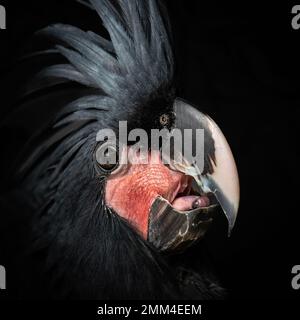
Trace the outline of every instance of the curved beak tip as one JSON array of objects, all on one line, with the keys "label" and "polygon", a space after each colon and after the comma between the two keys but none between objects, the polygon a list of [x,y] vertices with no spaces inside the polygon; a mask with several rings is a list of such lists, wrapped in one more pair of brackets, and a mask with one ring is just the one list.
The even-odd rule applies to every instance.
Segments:
[{"label": "curved beak tip", "polygon": [[214,143],[215,155],[214,153],[215,159],[213,165],[213,173],[208,174],[207,181],[208,186],[215,195],[228,221],[228,236],[230,236],[236,220],[238,211],[240,195],[239,179],[236,164],[232,152],[228,143],[220,128],[217,125],[211,118],[207,116],[208,126],[211,132]]}]

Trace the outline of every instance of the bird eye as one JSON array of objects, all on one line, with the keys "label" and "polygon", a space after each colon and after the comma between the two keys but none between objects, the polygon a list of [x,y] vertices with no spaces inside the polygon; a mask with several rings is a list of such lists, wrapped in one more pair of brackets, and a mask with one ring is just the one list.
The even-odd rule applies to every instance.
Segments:
[{"label": "bird eye", "polygon": [[111,172],[115,170],[118,167],[119,163],[118,153],[117,148],[113,145],[105,143],[104,143],[97,148],[95,156],[98,165],[102,171],[107,172]]},{"label": "bird eye", "polygon": [[163,126],[167,126],[169,124],[170,120],[170,118],[168,114],[162,114],[159,119],[161,125]]}]

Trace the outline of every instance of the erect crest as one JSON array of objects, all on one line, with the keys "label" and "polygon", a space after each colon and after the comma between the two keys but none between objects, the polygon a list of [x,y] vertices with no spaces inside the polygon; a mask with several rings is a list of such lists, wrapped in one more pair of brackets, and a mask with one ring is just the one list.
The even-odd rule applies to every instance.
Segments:
[{"label": "erect crest", "polygon": [[[100,89],[103,95],[110,98],[105,100],[99,96],[101,107],[112,108],[117,108],[124,105],[129,106],[145,100],[158,90],[170,87],[173,79],[173,56],[170,43],[167,18],[162,17],[160,7],[155,0],[120,0],[116,1],[102,0],[90,0],[87,4],[96,11],[101,18],[104,26],[109,33],[110,41],[91,31],[83,31],[73,26],[60,24],[51,25],[39,32],[60,41],[56,48],[70,63],[50,66],[41,72],[39,76],[55,79],[71,80],[93,88]],[[92,98],[92,103],[97,105],[97,101]]]}]

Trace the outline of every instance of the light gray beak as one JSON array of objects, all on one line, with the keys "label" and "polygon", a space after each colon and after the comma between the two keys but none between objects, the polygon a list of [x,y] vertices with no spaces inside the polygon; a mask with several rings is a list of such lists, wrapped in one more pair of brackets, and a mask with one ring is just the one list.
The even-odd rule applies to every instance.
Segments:
[{"label": "light gray beak", "polygon": [[[227,218],[229,227],[229,235],[235,223],[238,211],[240,194],[238,173],[232,152],[227,141],[222,132],[215,122],[208,116],[204,114],[182,100],[176,98],[174,105],[174,111],[176,115],[176,122],[175,127],[181,129],[184,135],[184,129],[204,129],[204,163],[201,170],[195,170],[192,174],[204,192],[211,192],[215,195]],[[183,171],[189,174],[189,165]],[[192,164],[193,159],[186,159],[188,163]],[[193,163],[192,166],[197,168],[197,164]]]},{"label": "light gray beak", "polygon": [[[230,148],[225,137],[220,129],[212,119],[184,101],[180,99],[176,99],[174,103],[175,124],[174,129],[180,130],[184,141],[192,142],[188,147],[193,149],[191,154],[184,151],[185,145],[177,146],[173,146],[171,159],[169,159],[171,169],[182,172],[194,178],[194,181],[201,193],[212,193],[221,207],[228,221],[228,230],[229,236],[235,223],[238,211],[240,194],[239,187],[239,180],[236,165]],[[172,251],[176,249],[181,249],[203,237],[212,219],[212,213],[217,205],[214,204],[206,208],[199,208],[185,212],[176,211],[164,198],[157,198],[152,207],[150,214],[148,239],[158,248],[162,251]],[[197,161],[197,157],[194,157],[198,142],[196,133],[191,136],[190,131],[202,131],[202,161]],[[185,135],[190,135],[185,139]]]}]

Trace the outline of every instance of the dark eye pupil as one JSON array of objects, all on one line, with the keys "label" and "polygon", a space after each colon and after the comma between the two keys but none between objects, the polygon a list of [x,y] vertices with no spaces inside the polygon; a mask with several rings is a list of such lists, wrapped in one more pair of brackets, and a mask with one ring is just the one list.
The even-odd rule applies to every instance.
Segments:
[{"label": "dark eye pupil", "polygon": [[113,170],[116,166],[116,164],[113,164],[107,163],[105,164],[100,164],[101,167],[105,170],[109,171]]},{"label": "dark eye pupil", "polygon": [[169,123],[169,115],[167,114],[163,114],[162,116],[161,114],[159,121],[160,119],[160,124],[164,126],[168,125]]}]

